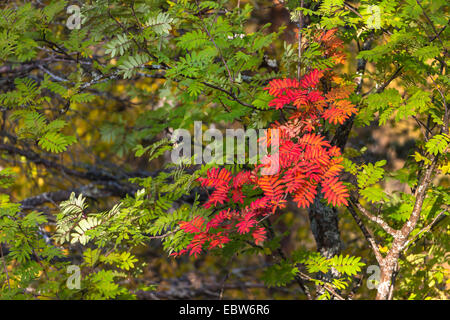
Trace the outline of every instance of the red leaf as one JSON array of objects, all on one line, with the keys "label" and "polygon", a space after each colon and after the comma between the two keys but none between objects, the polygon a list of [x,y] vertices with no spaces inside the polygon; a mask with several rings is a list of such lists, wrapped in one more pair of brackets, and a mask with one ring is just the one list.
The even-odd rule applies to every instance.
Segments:
[{"label": "red leaf", "polygon": [[245,219],[240,222],[236,224],[237,229],[240,234],[248,233],[250,230],[250,228],[256,225],[256,220],[254,219]]},{"label": "red leaf", "polygon": [[266,237],[266,232],[265,228],[261,227],[257,227],[252,233],[252,236],[255,241],[255,244],[258,245],[262,244],[265,241]]},{"label": "red leaf", "polygon": [[325,179],[322,184],[322,189],[324,193],[324,197],[325,197],[329,203],[333,204],[333,206],[348,205],[347,199],[349,195],[346,188],[340,180],[339,182],[337,177],[333,177],[335,178]]},{"label": "red leaf", "polygon": [[196,233],[201,232],[204,224],[205,220],[204,218],[200,216],[196,216],[190,221],[183,221],[179,223],[180,227],[180,229],[184,230],[187,233]]},{"label": "red leaf", "polygon": [[286,89],[297,88],[298,88],[299,84],[299,82],[295,79],[275,79],[271,81],[270,81],[268,87],[264,88],[264,90],[269,90],[269,94],[277,97],[284,93]]},{"label": "red leaf", "polygon": [[319,69],[314,69],[314,70],[307,74],[301,79],[300,83],[300,87],[305,88],[303,89],[311,88],[315,88],[319,82],[320,79],[323,75],[323,71],[317,70]]}]

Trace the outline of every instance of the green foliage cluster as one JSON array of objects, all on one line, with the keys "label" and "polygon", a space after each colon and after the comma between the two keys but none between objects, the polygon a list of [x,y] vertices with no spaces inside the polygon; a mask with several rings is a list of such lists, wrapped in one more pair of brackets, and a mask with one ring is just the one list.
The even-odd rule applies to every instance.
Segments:
[{"label": "green foliage cluster", "polygon": [[[440,224],[441,232],[428,232],[448,215],[450,196],[448,190],[449,157],[448,106],[448,4],[445,0],[421,1],[346,1],[340,0],[308,1],[284,0],[284,6],[291,14],[292,25],[300,26],[304,43],[299,57],[298,42],[280,41],[288,28],[284,26],[274,30],[270,23],[253,26],[256,9],[246,0],[238,6],[236,1],[90,0],[82,6],[82,29],[69,30],[65,27],[67,0],[51,0],[40,6],[31,1],[13,1],[15,6],[0,3],[0,62],[13,77],[6,82],[1,78],[0,107],[4,116],[1,140],[0,149],[13,154],[15,149],[1,147],[17,143],[21,161],[53,167],[48,168],[84,179],[92,177],[88,164],[79,171],[62,166],[71,156],[75,167],[81,160],[68,151],[96,150],[93,159],[109,156],[128,170],[133,155],[149,167],[158,169],[150,173],[120,176],[121,170],[114,172],[131,188],[100,211],[87,194],[75,193],[55,206],[57,215],[25,209],[7,193],[19,181],[11,167],[0,170],[0,244],[1,248],[0,299],[136,299],[136,291],[157,289],[148,283],[131,286],[125,279],[140,279],[147,262],[138,259],[133,250],[159,242],[167,256],[186,248],[194,236],[179,229],[179,223],[200,216],[208,220],[213,211],[202,206],[204,197],[197,181],[213,164],[194,166],[168,164],[161,166],[161,159],[174,148],[169,136],[177,128],[193,130],[194,121],[219,124],[221,129],[234,125],[244,128],[266,128],[275,121],[283,121],[286,115],[267,106],[272,97],[263,89],[273,78],[296,78],[298,66],[303,73],[313,69],[332,69],[336,63],[322,54],[322,48],[315,38],[319,31],[336,28],[345,45],[359,47],[359,53],[351,58],[372,65],[364,73],[351,67],[338,71],[346,82],[365,80],[351,98],[360,110],[352,122],[358,128],[379,127],[384,130],[407,122],[414,123],[417,140],[400,169],[391,167],[388,159],[367,160],[365,150],[345,149],[344,167],[349,176],[348,185],[358,204],[397,230],[408,222],[415,207],[421,174],[434,165],[433,181],[427,189],[418,220],[409,236],[410,241],[399,257],[399,272],[394,297],[402,299],[448,298],[449,219]],[[281,256],[263,270],[261,279],[268,287],[289,286],[301,280],[313,283],[320,299],[331,299],[351,291],[366,266],[377,262],[372,256],[363,258],[353,249],[327,259],[317,252],[303,248]],[[239,255],[273,257],[281,252],[283,235],[274,234],[261,246],[256,246],[244,236],[236,234],[219,254],[229,260]],[[376,247],[384,258],[393,246],[395,238],[370,218],[364,219],[373,230],[376,237],[385,241]],[[73,263],[81,268],[81,287],[72,291],[67,285],[71,274],[66,271]],[[366,23],[372,18],[373,4],[380,10],[380,29],[369,28]],[[330,137],[340,130],[323,125],[319,132]],[[399,190],[387,190],[386,185],[392,181],[406,187]],[[136,108],[112,108],[109,100]],[[256,196],[254,190],[244,190],[249,199]],[[233,173],[241,171],[242,165],[230,167]],[[5,152],[1,164],[11,162]],[[349,212],[342,208],[342,217],[350,218]],[[329,281],[322,275],[337,274]]]}]

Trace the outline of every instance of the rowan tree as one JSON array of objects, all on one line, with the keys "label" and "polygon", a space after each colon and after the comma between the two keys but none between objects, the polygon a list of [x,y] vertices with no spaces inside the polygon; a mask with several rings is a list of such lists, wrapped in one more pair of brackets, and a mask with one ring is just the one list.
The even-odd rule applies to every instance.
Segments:
[{"label": "rowan tree", "polygon": [[[0,295],[1,299],[128,299],[205,297],[327,299],[448,299],[449,172],[448,47],[448,2],[441,0],[372,1],[314,0],[262,1],[140,0],[17,0],[0,3],[0,153],[0,254],[1,258]],[[229,163],[221,156],[206,162],[194,154],[177,163],[170,156],[181,142],[174,138],[177,128],[195,132],[197,121],[224,133],[227,129],[266,130],[258,142],[271,150],[253,163]],[[71,270],[81,270],[81,285],[67,285],[73,281]],[[193,151],[206,148],[208,140],[191,141]],[[192,274],[200,278],[201,287],[193,286]],[[277,172],[264,172],[274,162]],[[188,293],[176,293],[179,285]]]}]

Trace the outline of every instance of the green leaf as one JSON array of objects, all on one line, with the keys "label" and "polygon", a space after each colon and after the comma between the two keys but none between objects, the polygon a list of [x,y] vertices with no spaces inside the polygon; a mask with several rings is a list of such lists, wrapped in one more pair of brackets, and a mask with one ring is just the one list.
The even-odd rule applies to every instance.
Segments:
[{"label": "green leaf", "polygon": [[378,202],[389,199],[386,195],[384,191],[378,186],[375,186],[371,187],[367,187],[361,190],[360,191],[361,196],[362,195],[364,199],[368,200],[370,202]]}]

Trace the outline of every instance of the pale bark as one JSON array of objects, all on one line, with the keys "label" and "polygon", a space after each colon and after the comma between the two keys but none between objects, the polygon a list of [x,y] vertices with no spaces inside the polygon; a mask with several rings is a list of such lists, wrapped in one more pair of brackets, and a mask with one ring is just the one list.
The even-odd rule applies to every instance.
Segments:
[{"label": "pale bark", "polygon": [[386,300],[392,298],[393,286],[393,277],[398,266],[398,262],[400,255],[406,247],[410,235],[416,226],[419,220],[424,200],[425,200],[427,190],[431,182],[432,177],[437,161],[437,156],[435,156],[431,164],[427,168],[421,178],[415,191],[415,203],[410,217],[400,230],[394,235],[394,239],[391,248],[386,256],[380,264],[381,272],[380,282],[377,291],[376,300]]}]

